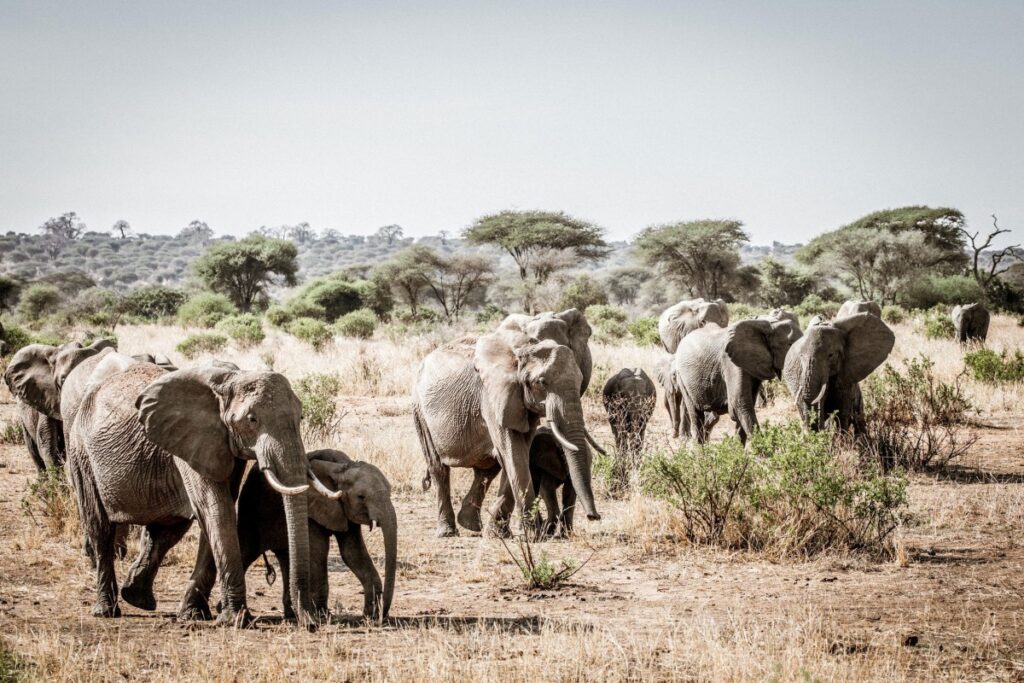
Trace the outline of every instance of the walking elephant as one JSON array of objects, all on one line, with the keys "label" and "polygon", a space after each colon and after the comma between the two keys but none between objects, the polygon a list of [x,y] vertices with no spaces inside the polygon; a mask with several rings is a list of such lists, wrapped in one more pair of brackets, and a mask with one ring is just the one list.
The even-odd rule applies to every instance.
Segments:
[{"label": "walking elephant", "polygon": [[990,322],[990,313],[981,303],[973,303],[953,307],[951,318],[955,327],[957,339],[961,344],[970,341],[979,341],[983,342],[986,340]]},{"label": "walking elephant", "polygon": [[849,317],[858,313],[868,313],[880,319],[882,314],[880,305],[876,301],[862,300],[855,301],[853,300],[848,300],[841,305],[835,317],[836,319]]},{"label": "walking elephant", "polygon": [[[544,502],[546,516],[542,523],[543,536],[565,536],[572,533],[576,495],[569,472],[564,449],[549,427],[539,427],[530,445],[530,471],[535,494]],[[557,496],[561,488],[561,503]]]},{"label": "walking elephant", "polygon": [[656,380],[663,390],[663,405],[669,416],[674,438],[679,438],[681,431],[685,434],[689,433],[689,427],[688,416],[682,404],[682,391],[675,379],[673,367],[673,356],[669,355],[661,360],[655,367]]},{"label": "walking elephant", "polygon": [[809,326],[805,335],[795,342],[786,357],[783,376],[805,424],[812,429],[820,429],[830,417],[835,416],[841,429],[853,428],[856,433],[863,430],[863,409],[859,383],[884,362],[894,345],[895,336],[889,327],[878,317],[870,313],[864,312]]},{"label": "walking elephant", "polygon": [[[428,468],[423,487],[436,486],[439,537],[458,535],[450,494],[450,467],[470,467],[476,470],[473,484],[463,500],[458,519],[460,525],[474,531],[481,529],[480,510],[488,483],[501,472],[500,496],[492,509],[495,532],[504,533],[514,507],[526,524],[534,496],[529,469],[529,444],[542,416],[566,449],[571,478],[589,519],[600,519],[592,496],[590,447],[594,442],[585,429],[581,396],[589,376],[590,354],[585,342],[591,332],[583,316],[573,309],[561,314],[548,314],[525,320],[506,320],[496,331],[476,339],[464,338],[436,349],[423,360],[413,392],[414,422]],[[574,348],[573,332],[579,332],[583,345]]]},{"label": "walking elephant", "polygon": [[21,424],[24,440],[30,456],[37,469],[41,473],[49,469],[57,469],[63,466],[65,458],[65,449],[62,422],[58,419],[51,418],[43,414],[22,401],[18,401],[18,413]]},{"label": "walking elephant", "polygon": [[[391,499],[390,484],[381,471],[369,463],[354,461],[341,451],[326,449],[308,453],[309,465],[318,478],[337,491],[322,491],[315,487],[307,492],[311,605],[321,617],[327,617],[329,601],[328,556],[332,537],[336,540],[343,562],[362,584],[364,596],[363,615],[375,619],[388,617],[393,597],[397,563],[397,517]],[[241,489],[238,502],[238,531],[244,570],[248,568],[262,553],[273,551],[282,569],[283,610],[286,618],[294,618],[289,571],[289,543],[283,498],[256,470],[250,470]],[[378,524],[384,536],[385,574],[383,585],[363,540],[363,524],[371,531]]]},{"label": "walking elephant", "polygon": [[659,318],[658,328],[660,337],[666,351],[671,354],[675,353],[680,342],[686,335],[710,323],[725,327],[729,325],[729,315],[725,302],[721,299],[710,301],[700,298],[690,300],[683,300],[664,311]]},{"label": "walking elephant", "polygon": [[624,368],[607,380],[602,393],[603,402],[615,440],[618,457],[634,462],[642,450],[648,421],[653,413],[656,400],[656,389],[652,380],[640,367],[635,368]]},{"label": "walking elephant", "polygon": [[692,436],[700,443],[706,442],[712,423],[708,416],[728,413],[736,424],[740,439],[744,444],[757,426],[755,402],[761,382],[780,376],[790,347],[801,335],[799,328],[788,319],[773,320],[746,320],[735,323],[726,328],[710,325],[688,335],[680,344],[675,355],[673,367],[683,392],[683,403],[688,411]]}]

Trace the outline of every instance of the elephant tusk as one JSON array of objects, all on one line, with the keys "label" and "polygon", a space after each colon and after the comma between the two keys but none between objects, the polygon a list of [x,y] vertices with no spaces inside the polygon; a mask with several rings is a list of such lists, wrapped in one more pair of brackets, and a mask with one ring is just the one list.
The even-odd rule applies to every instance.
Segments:
[{"label": "elephant tusk", "polygon": [[565,449],[573,453],[578,452],[578,447],[568,440],[561,432],[555,420],[549,420],[549,425],[554,436]]},{"label": "elephant tusk", "polygon": [[585,435],[587,440],[594,449],[598,451],[602,456],[608,456],[607,452],[596,442],[595,438],[591,435],[589,431],[585,429]]},{"label": "elephant tusk", "polygon": [[333,491],[327,487],[320,481],[311,468],[307,468],[307,474],[314,489],[320,494],[332,500],[337,500],[341,498],[343,494],[342,491]]},{"label": "elephant tusk", "polygon": [[369,530],[372,532],[374,530],[375,526],[375,520],[371,519],[369,523]]},{"label": "elephant tusk", "polygon": [[280,482],[271,469],[267,468],[261,468],[262,473],[272,488],[283,496],[292,496],[304,493],[310,487],[307,485],[302,485],[291,487],[286,486]]},{"label": "elephant tusk", "polygon": [[816,398],[810,403],[813,405],[818,405],[823,399],[829,384],[825,382]]}]

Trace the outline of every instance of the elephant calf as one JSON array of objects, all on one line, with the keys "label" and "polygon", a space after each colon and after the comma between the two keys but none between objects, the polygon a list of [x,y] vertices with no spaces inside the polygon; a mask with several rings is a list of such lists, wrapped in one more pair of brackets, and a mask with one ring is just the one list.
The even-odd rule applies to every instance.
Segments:
[{"label": "elephant calf", "polygon": [[[530,445],[530,470],[535,494],[544,502],[546,513],[542,530],[545,536],[559,535],[564,536],[572,532],[576,493],[572,483],[564,450],[549,427],[539,427]],[[561,505],[558,500],[558,490],[561,486]]]},{"label": "elephant calf", "polygon": [[[336,490],[337,494],[326,496],[316,490],[307,490],[309,536],[310,586],[313,608],[321,615],[327,615],[329,594],[327,560],[331,536],[337,540],[342,560],[362,584],[364,593],[363,615],[373,618],[387,618],[392,600],[396,570],[397,520],[390,496],[390,484],[378,468],[370,464],[351,460],[344,452],[327,449],[307,453],[310,466],[318,479]],[[286,618],[294,618],[289,581],[289,542],[282,498],[256,469],[251,469],[241,489],[238,505],[238,532],[243,565],[246,570],[264,552],[273,551],[282,569],[283,610]],[[383,584],[363,541],[361,525],[368,525],[371,530],[379,523],[384,536],[385,554],[385,579]]]},{"label": "elephant calf", "polygon": [[608,379],[603,389],[603,402],[615,440],[619,457],[632,461],[638,457],[642,449],[648,421],[653,413],[656,400],[656,389],[652,380],[640,367],[635,368],[624,368]]},{"label": "elephant calf", "polygon": [[954,324],[957,338],[960,343],[965,343],[969,341],[978,341],[985,342],[990,322],[990,315],[987,309],[980,303],[970,303],[962,306],[958,305],[951,311],[951,318]]},{"label": "elephant calf", "polygon": [[41,473],[48,469],[54,469],[63,467],[66,455],[62,422],[41,413],[26,403],[18,401],[18,411],[24,438],[30,456],[37,469]]}]

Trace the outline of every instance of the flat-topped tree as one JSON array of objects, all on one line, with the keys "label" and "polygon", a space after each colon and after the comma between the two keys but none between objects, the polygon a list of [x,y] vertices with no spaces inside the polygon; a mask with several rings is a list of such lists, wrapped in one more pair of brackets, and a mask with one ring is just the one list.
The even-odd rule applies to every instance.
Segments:
[{"label": "flat-topped tree", "polygon": [[297,284],[297,249],[291,241],[266,238],[261,235],[251,235],[241,240],[216,244],[208,249],[195,263],[194,269],[201,281],[211,290],[228,296],[241,311],[249,312],[257,301],[266,300],[266,287],[278,278],[284,285],[293,286]]},{"label": "flat-topped tree", "polygon": [[651,226],[642,231],[633,244],[642,263],[660,270],[664,277],[676,283],[692,296],[716,299],[727,294],[732,286],[743,284],[745,289],[749,273],[740,270],[741,262],[739,254],[739,247],[749,239],[740,221],[728,219],[693,221]]}]

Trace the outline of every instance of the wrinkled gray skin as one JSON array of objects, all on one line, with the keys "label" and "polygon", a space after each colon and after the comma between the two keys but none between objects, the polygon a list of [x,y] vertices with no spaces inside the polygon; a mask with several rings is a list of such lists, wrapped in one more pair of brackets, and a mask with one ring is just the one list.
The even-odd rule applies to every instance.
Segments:
[{"label": "wrinkled gray skin", "polygon": [[65,457],[65,451],[62,422],[57,419],[51,418],[39,412],[24,402],[18,401],[18,412],[22,428],[23,436],[30,456],[37,469],[41,473],[46,470],[63,467]]},{"label": "wrinkled gray skin", "polygon": [[663,404],[669,416],[673,431],[673,437],[678,438],[681,431],[686,434],[690,432],[687,413],[682,404],[682,391],[675,380],[673,365],[673,356],[670,355],[662,359],[655,367],[656,380],[663,390]]},{"label": "wrinkled gray skin", "polygon": [[[570,477],[564,450],[549,428],[540,426],[535,434],[530,446],[530,470],[535,493],[544,501],[546,516],[542,523],[542,532],[544,536],[565,536],[572,532],[576,494]],[[561,503],[558,499],[558,489],[561,488]]]},{"label": "wrinkled gray skin", "polygon": [[849,317],[858,313],[868,313],[876,317],[881,318],[881,308],[878,303],[872,301],[860,300],[856,301],[852,300],[848,300],[841,305],[835,317],[836,319]]},{"label": "wrinkled gray skin", "polygon": [[[777,308],[766,314],[755,316],[759,320],[767,320],[771,322],[782,320],[786,320],[790,322],[800,331],[800,324],[799,317],[795,314],[783,308]],[[758,392],[759,398],[759,407],[765,407],[768,405],[768,398],[765,387],[763,383]],[[813,324],[814,320],[810,323]]]},{"label": "wrinkled gray skin", "polygon": [[[248,616],[235,521],[234,496],[246,460],[254,459],[287,487],[305,491],[308,466],[299,431],[301,406],[284,377],[273,373],[243,373],[231,364],[213,364],[174,372],[109,351],[81,362],[64,375],[64,363],[27,362],[9,367],[5,377],[17,396],[43,411],[52,411],[64,419],[68,471],[80,510],[83,525],[97,558],[97,601],[92,614],[105,617],[120,615],[113,561],[115,533],[119,525],[136,524],[145,526],[140,554],[131,569],[120,596],[141,609],[156,609],[152,583],[163,556],[186,533],[196,515],[203,529],[195,571],[179,612],[179,618],[209,618],[208,594],[218,573],[225,605],[219,623],[244,623]],[[302,607],[298,619],[309,623],[307,506],[304,495],[292,495],[286,504],[296,603]]]},{"label": "wrinkled gray skin", "polygon": [[805,424],[812,429],[821,429],[830,417],[835,416],[841,429],[851,428],[856,432],[863,431],[863,408],[859,383],[884,362],[894,345],[895,335],[880,318],[870,313],[865,312],[809,326],[805,335],[793,345],[786,358],[783,376]]},{"label": "wrinkled gray skin", "polygon": [[951,313],[951,318],[954,324],[958,341],[964,343],[971,341],[986,341],[990,321],[990,315],[987,309],[979,302],[954,307]]},{"label": "wrinkled gray skin", "polygon": [[515,508],[527,524],[534,496],[529,470],[529,444],[542,416],[555,425],[573,447],[569,457],[570,475],[589,519],[599,519],[591,486],[591,452],[584,424],[581,396],[590,379],[589,326],[581,313],[573,309],[557,314],[548,313],[533,317],[512,315],[494,332],[478,339],[465,338],[436,349],[423,360],[413,394],[415,424],[428,469],[423,488],[437,486],[438,536],[458,535],[450,494],[450,467],[474,467],[474,482],[462,503],[457,522],[471,531],[481,531],[480,509],[488,483],[501,473],[500,494],[491,511],[494,532],[508,534],[508,522]]},{"label": "wrinkled gray skin", "polygon": [[[342,494],[339,500],[330,499],[311,489],[305,493],[309,513],[310,583],[313,607],[321,617],[327,617],[329,603],[328,558],[331,538],[336,539],[342,560],[361,583],[364,595],[363,615],[375,619],[388,617],[393,597],[397,562],[397,517],[391,500],[390,485],[385,476],[373,465],[352,460],[340,450],[321,450],[308,453],[310,465],[320,481]],[[286,618],[294,618],[290,587],[288,544],[283,499],[258,472],[251,468],[242,486],[238,503],[238,529],[243,565],[246,569],[264,552],[273,551],[282,569],[283,608]],[[384,538],[385,560],[385,579],[383,584],[364,543],[362,526],[380,526]]]},{"label": "wrinkled gray skin", "polygon": [[675,355],[673,367],[683,392],[683,403],[689,413],[691,434],[700,444],[706,442],[710,428],[707,414],[721,415],[727,412],[736,424],[739,437],[744,444],[758,425],[755,410],[755,401],[761,382],[780,376],[790,347],[800,336],[800,329],[788,320],[743,320],[725,328],[709,325],[688,335],[680,344]]},{"label": "wrinkled gray skin", "polygon": [[668,353],[674,354],[683,338],[692,332],[708,324],[715,324],[721,327],[727,327],[729,323],[729,315],[725,302],[721,299],[713,301],[698,298],[691,300],[683,300],[664,311],[659,318],[658,330],[663,346]]},{"label": "wrinkled gray skin", "polygon": [[632,458],[641,452],[648,422],[654,410],[657,392],[654,382],[640,367],[635,368],[624,368],[609,378],[603,389],[602,398],[619,454]]}]

